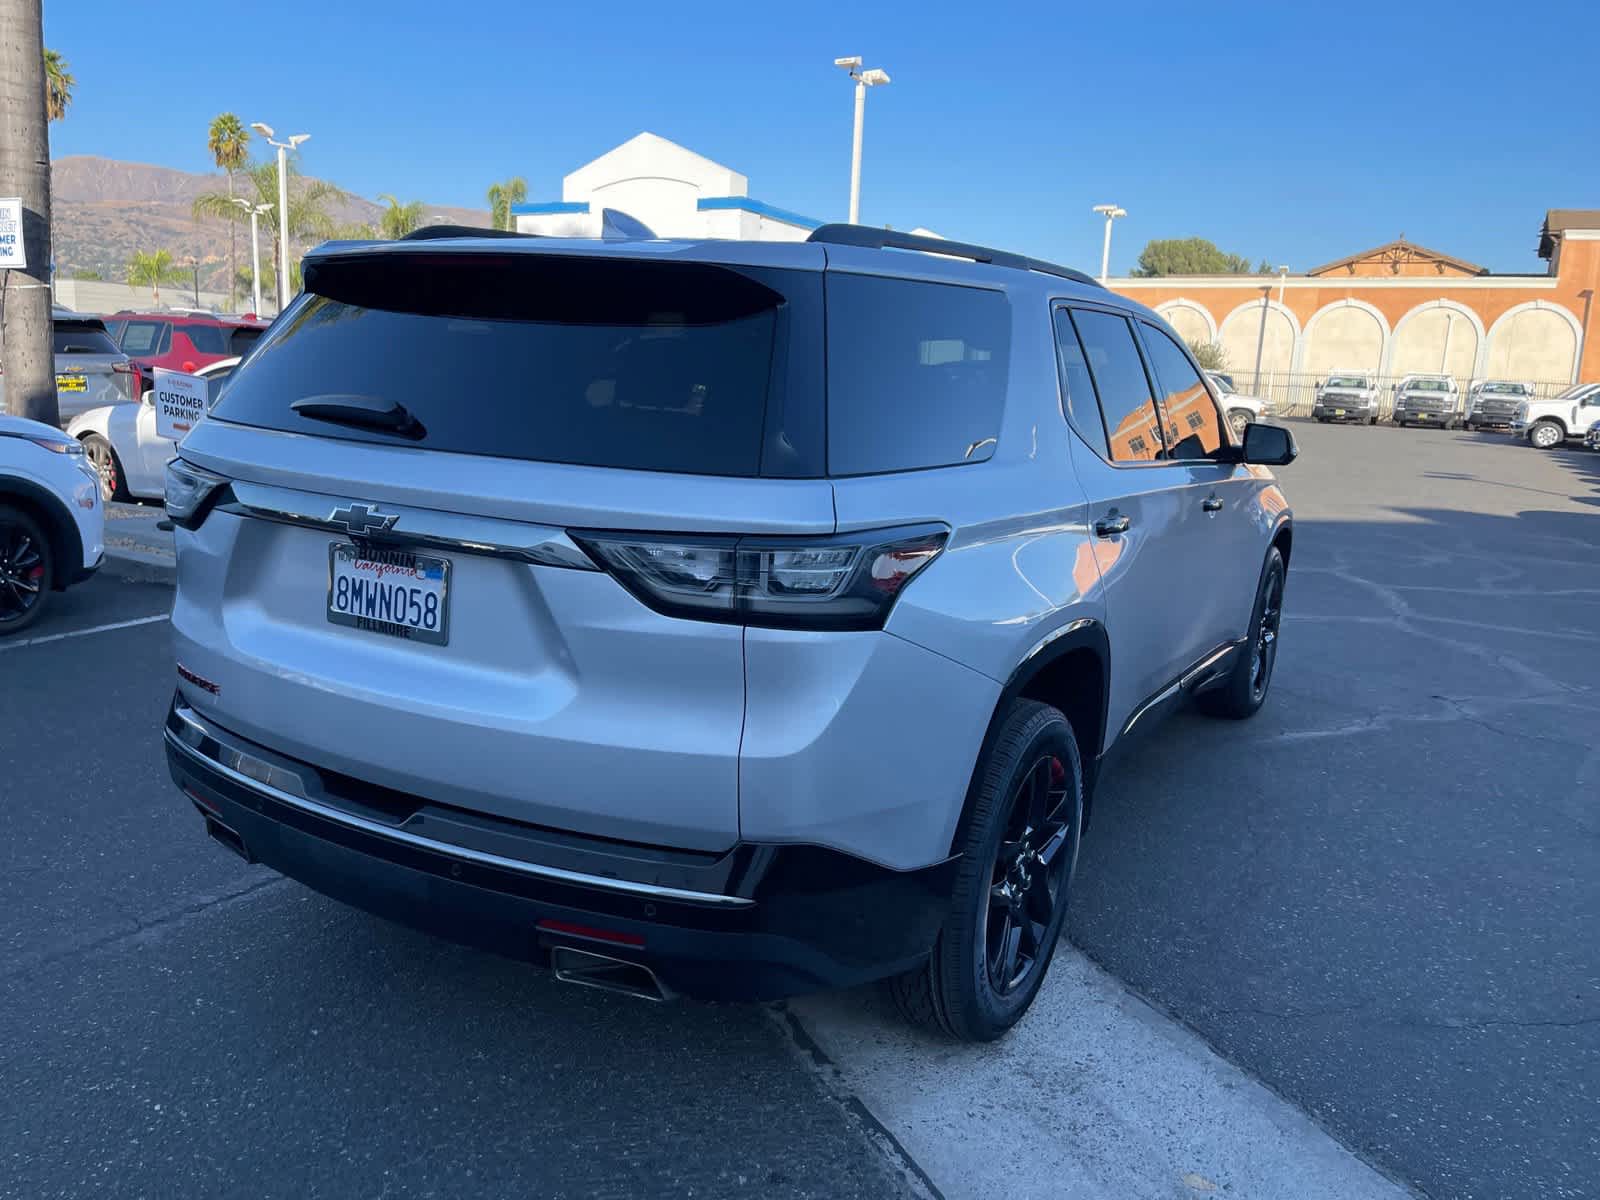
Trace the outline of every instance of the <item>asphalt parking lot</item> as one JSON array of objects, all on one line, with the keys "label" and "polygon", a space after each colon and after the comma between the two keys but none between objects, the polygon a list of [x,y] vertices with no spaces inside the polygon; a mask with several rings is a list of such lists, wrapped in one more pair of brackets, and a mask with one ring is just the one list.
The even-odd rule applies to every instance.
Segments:
[{"label": "asphalt parking lot", "polygon": [[1221,1053],[1304,1107],[1349,1146],[1436,1198],[1600,1196],[1600,685],[1600,456],[1573,449],[1541,453],[1498,434],[1296,424],[1303,458],[1281,474],[1298,519],[1274,698],[1247,730],[1180,716],[1139,764],[1108,781],[1086,848],[1071,936],[1095,961],[1204,1035]]},{"label": "asphalt parking lot", "polygon": [[[1281,473],[1299,519],[1275,694],[1257,720],[1235,726],[1182,715],[1105,783],[1080,872],[1069,951],[1028,1026],[997,1052],[952,1053],[896,1026],[859,994],[796,1005],[797,1023],[763,1008],[652,1005],[569,988],[524,967],[447,945],[344,909],[212,845],[167,778],[157,730],[172,688],[163,587],[100,579],[66,596],[24,645],[0,649],[0,783],[10,827],[0,866],[0,1195],[735,1195],[835,1197],[993,1193],[981,1128],[998,1113],[1023,1112],[1016,1128],[1069,1163],[1092,1132],[1053,1118],[1114,1061],[1068,1050],[1051,1023],[1086,1024],[1082,996],[1133,988],[1396,1179],[1431,1197],[1579,1197],[1600,1192],[1600,907],[1600,455],[1535,452],[1498,435],[1296,425],[1303,459]],[[1273,1194],[1213,1170],[1148,1188],[1062,1168],[1054,1195]],[[835,1058],[839,1086],[830,1086],[806,1059],[812,1036]],[[934,1118],[926,1103],[970,1088],[982,1098]],[[1140,1098],[1151,1108],[1181,1103],[1153,1085]]]}]

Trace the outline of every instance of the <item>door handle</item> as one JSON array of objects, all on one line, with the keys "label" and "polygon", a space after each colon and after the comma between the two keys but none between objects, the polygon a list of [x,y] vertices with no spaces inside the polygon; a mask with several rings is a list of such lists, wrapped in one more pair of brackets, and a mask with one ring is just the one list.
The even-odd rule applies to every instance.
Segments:
[{"label": "door handle", "polygon": [[1202,503],[1202,510],[1208,513],[1213,513],[1221,511],[1224,506],[1224,501],[1214,495],[1205,499]]},{"label": "door handle", "polygon": [[1097,536],[1103,538],[1113,537],[1127,532],[1131,525],[1130,517],[1113,513],[1094,522],[1094,531]]}]

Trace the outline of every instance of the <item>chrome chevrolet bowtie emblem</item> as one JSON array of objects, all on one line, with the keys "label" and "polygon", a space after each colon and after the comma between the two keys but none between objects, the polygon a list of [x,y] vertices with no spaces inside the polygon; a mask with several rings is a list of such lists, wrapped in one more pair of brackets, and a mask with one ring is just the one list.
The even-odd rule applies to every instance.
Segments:
[{"label": "chrome chevrolet bowtie emblem", "polygon": [[366,536],[390,530],[399,519],[398,514],[383,513],[369,505],[353,503],[345,507],[333,510],[328,519],[330,524],[342,526],[354,536]]}]

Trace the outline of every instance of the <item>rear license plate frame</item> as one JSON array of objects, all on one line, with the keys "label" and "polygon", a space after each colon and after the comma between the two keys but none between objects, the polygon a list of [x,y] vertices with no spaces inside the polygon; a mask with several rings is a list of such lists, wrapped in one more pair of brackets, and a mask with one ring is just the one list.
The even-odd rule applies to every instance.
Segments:
[{"label": "rear license plate frame", "polygon": [[[401,547],[380,546],[350,541],[332,541],[329,546],[326,616],[330,624],[429,645],[446,646],[449,641],[452,564],[449,558],[419,554]],[[335,609],[335,597],[338,575],[336,565],[341,558],[372,562],[392,567],[393,571],[377,572],[375,582],[387,575],[438,568],[439,629],[431,630],[405,622],[397,622]]]}]

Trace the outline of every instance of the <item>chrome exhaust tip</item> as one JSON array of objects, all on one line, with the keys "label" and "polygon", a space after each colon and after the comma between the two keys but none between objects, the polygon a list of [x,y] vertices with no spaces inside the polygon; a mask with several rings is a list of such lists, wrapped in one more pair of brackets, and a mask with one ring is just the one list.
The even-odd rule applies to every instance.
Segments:
[{"label": "chrome exhaust tip", "polygon": [[650,969],[642,965],[583,950],[560,945],[551,947],[551,966],[558,981],[632,996],[658,1003],[671,999],[671,994],[659,981]]}]

